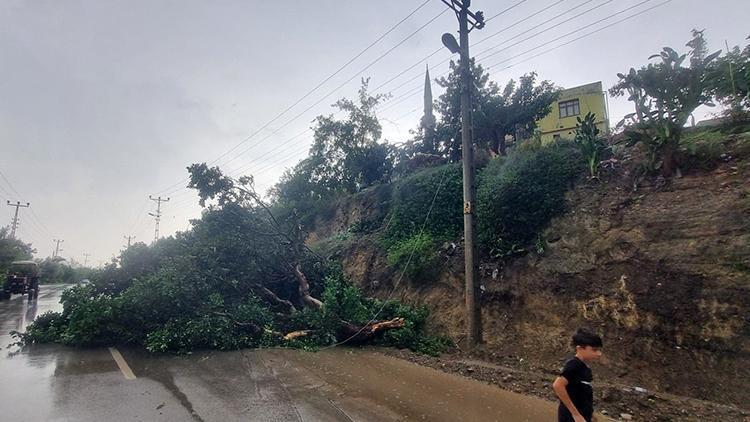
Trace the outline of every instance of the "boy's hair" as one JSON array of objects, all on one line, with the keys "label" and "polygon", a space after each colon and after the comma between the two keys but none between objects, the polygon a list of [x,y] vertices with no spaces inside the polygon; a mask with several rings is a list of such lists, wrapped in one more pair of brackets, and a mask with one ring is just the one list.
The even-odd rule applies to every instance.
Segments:
[{"label": "boy's hair", "polygon": [[572,337],[573,346],[581,346],[602,347],[603,343],[601,337],[592,331],[586,328],[579,328],[576,332]]}]

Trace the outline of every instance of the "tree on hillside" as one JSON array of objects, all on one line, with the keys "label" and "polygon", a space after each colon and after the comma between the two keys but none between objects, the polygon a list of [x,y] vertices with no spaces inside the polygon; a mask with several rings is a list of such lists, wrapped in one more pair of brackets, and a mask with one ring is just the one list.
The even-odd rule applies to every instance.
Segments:
[{"label": "tree on hillside", "polygon": [[[706,56],[706,42],[702,31],[692,30],[693,37],[687,45],[690,49],[689,53],[681,55],[671,48],[665,47],[661,53],[649,57],[661,59],[659,63],[652,63],[637,70],[633,68],[626,74],[618,74],[619,82],[609,90],[613,96],[629,95],[628,99],[635,104],[635,112],[625,117],[621,124],[629,121],[633,126],[624,133],[634,143],[642,143],[648,148],[649,157],[645,167],[648,172],[660,170],[664,177],[671,177],[678,169],[677,156],[682,130],[692,112],[700,105],[712,105],[707,75],[712,62],[719,55],[720,51]],[[682,65],[689,56],[690,65],[687,67]]]},{"label": "tree on hillside", "polygon": [[[470,68],[473,82],[471,96],[473,117],[474,141],[478,147],[500,155],[506,155],[505,135],[514,135],[518,132],[531,133],[536,126],[536,122],[550,112],[551,104],[559,97],[559,89],[549,81],[536,82],[537,74],[533,72],[522,76],[518,82],[510,80],[502,90],[489,76],[481,65],[476,65],[472,59]],[[460,69],[457,63],[451,61],[451,72],[447,78],[440,78],[435,81],[447,90],[438,99],[437,109],[440,115],[440,121],[437,126],[438,139],[442,140],[442,152],[454,162],[460,159],[461,134],[460,105],[461,90],[460,83]]]},{"label": "tree on hillside", "polygon": [[372,96],[367,92],[369,80],[364,79],[358,94],[358,102],[343,98],[333,105],[348,115],[342,120],[335,119],[333,115],[319,116],[315,119],[314,140],[307,160],[301,169],[309,174],[311,185],[323,196],[337,192],[352,193],[377,183],[389,181],[392,168],[391,148],[388,144],[379,142],[382,134],[382,128],[375,113],[375,107],[387,96],[380,94]]},{"label": "tree on hillside", "polygon": [[483,110],[475,121],[475,131],[486,132],[483,136],[490,139],[489,149],[495,154],[506,155],[505,135],[515,135],[520,131],[530,134],[536,127],[536,122],[550,112],[552,103],[559,97],[560,90],[550,82],[546,80],[536,84],[537,73],[533,72],[520,77],[518,83],[511,79],[500,94],[487,97]]},{"label": "tree on hillside", "polygon": [[[461,86],[460,66],[458,62],[450,61],[450,72],[447,77],[442,77],[435,80],[438,85],[445,88],[445,92],[439,96],[436,105],[439,118],[436,128],[436,134],[439,152],[453,161],[459,161],[461,157]],[[497,96],[499,92],[499,86],[490,79],[484,68],[471,59],[469,64],[472,83],[471,87],[471,105],[475,124],[477,128],[477,121],[482,119],[482,114],[489,97]],[[479,145],[486,144],[485,133],[475,131],[474,141]]]}]

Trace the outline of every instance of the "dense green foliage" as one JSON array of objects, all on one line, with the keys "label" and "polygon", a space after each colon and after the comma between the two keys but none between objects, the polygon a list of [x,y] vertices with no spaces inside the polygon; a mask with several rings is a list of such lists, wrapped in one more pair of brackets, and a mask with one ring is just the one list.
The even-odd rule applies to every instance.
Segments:
[{"label": "dense green foliage", "polygon": [[[406,317],[404,332],[390,341],[383,335],[357,340],[409,347],[416,350],[436,344],[420,331],[426,317],[421,311],[391,303],[385,304],[366,298],[345,279],[335,263],[321,259],[305,248],[299,225],[293,218],[282,219],[254,192],[251,179],[234,180],[202,163],[190,167],[191,186],[198,189],[202,204],[210,203],[199,220],[194,220],[191,230],[148,246],[137,244],[123,252],[116,265],[112,264],[95,276],[92,285],[77,286],[65,291],[62,297],[63,311],[58,314],[47,314],[25,334],[19,334],[23,343],[47,342],[51,341],[80,346],[135,344],[156,352],[183,352],[200,348],[232,349],[273,345],[315,347],[328,345],[341,338],[342,328],[380,318]],[[306,329],[310,333],[301,339],[288,341],[283,338],[286,332]]]},{"label": "dense green foliage", "polygon": [[400,180],[395,184],[392,195],[391,210],[386,233],[387,239],[394,241],[408,238],[419,233],[422,229],[429,211],[429,217],[428,224],[424,226],[424,231],[432,235],[436,239],[451,239],[456,237],[460,232],[463,226],[462,207],[462,193],[461,164],[449,164],[438,167],[427,169]]},{"label": "dense green foliage", "polygon": [[[678,169],[677,154],[679,149],[682,131],[691,114],[700,105],[712,105],[711,100],[710,85],[707,81],[713,61],[717,58],[720,52],[707,55],[706,44],[702,31],[694,31],[692,40],[686,45],[691,48],[688,54],[679,54],[673,48],[665,47],[662,52],[650,57],[660,59],[659,63],[652,63],[637,70],[631,68],[627,74],[617,74],[621,81],[609,90],[613,96],[629,95],[628,99],[634,103],[636,112],[626,116],[625,121],[630,120],[632,125],[625,133],[632,142],[643,144],[649,153],[644,170],[649,173],[659,170],[664,177],[671,177]],[[682,66],[689,55],[690,66]]]},{"label": "dense green foliage", "polygon": [[395,241],[388,250],[388,264],[397,269],[402,270],[404,274],[414,281],[426,281],[436,276],[440,267],[437,253],[438,245],[434,238],[427,232],[414,234],[410,237],[400,240]]},{"label": "dense green foliage", "polygon": [[[506,155],[505,135],[531,134],[536,126],[536,121],[549,113],[552,103],[557,99],[560,90],[548,81],[536,82],[537,75],[533,72],[520,77],[518,82],[511,80],[501,89],[497,83],[491,80],[482,66],[475,63],[473,58],[470,62],[470,72],[472,80],[471,102],[474,128],[473,135],[475,143],[480,150],[492,151],[497,154]],[[436,106],[440,119],[436,129],[439,141],[436,152],[454,161],[461,159],[461,122],[460,115],[461,81],[459,64],[451,61],[451,71],[447,77],[439,78],[435,81],[446,90],[438,99]]]},{"label": "dense green foliage", "polygon": [[565,210],[565,192],[569,189],[581,170],[581,156],[577,148],[567,144],[553,144],[552,146],[531,150],[519,151],[513,154],[506,160],[494,160],[480,173],[477,194],[477,211],[479,237],[481,244],[490,255],[501,257],[525,250],[527,246],[553,217]]},{"label": "dense green foliage", "polygon": [[73,266],[61,259],[48,257],[42,260],[38,260],[40,275],[40,283],[45,284],[67,284],[76,283],[91,276],[95,270],[78,266]]},{"label": "dense green foliage", "polygon": [[[193,276],[195,270],[169,266],[141,281],[136,281],[121,293],[103,293],[95,285],[74,287],[65,291],[62,300],[64,308],[61,313],[48,312],[40,316],[24,334],[18,334],[24,343],[38,343],[55,342],[78,346],[95,346],[119,344],[143,345],[152,352],[183,352],[208,348],[226,350],[253,347],[281,346],[315,348],[336,343],[341,320],[356,324],[367,324],[372,318],[385,319],[400,317],[407,319],[406,326],[386,333],[373,339],[375,344],[405,348],[433,354],[444,350],[449,344],[442,339],[425,336],[423,331],[427,310],[367,298],[344,278],[339,271],[331,271],[324,280],[323,299],[326,305],[320,309],[306,309],[289,315],[275,312],[260,299],[251,294],[242,297],[235,295],[221,295],[209,281]],[[280,334],[296,330],[313,330],[309,336],[292,341],[283,340]]]}]

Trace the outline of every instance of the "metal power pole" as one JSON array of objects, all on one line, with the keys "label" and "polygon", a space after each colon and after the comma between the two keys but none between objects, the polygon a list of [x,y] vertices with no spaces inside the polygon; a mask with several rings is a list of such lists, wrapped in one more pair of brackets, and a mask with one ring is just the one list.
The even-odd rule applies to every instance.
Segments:
[{"label": "metal power pole", "polygon": [[15,207],[15,211],[13,220],[11,226],[11,238],[15,238],[17,227],[18,229],[18,220],[19,208],[27,208],[31,205],[28,202],[24,205],[18,201],[14,204],[7,200],[7,206]]},{"label": "metal power pole", "polygon": [[155,218],[155,230],[154,241],[156,242],[159,238],[159,228],[161,216],[161,211],[160,207],[162,202],[167,202],[171,199],[168,196],[165,200],[161,196],[154,198],[149,194],[149,199],[157,203],[157,209],[155,213],[148,213]]},{"label": "metal power pole", "polygon": [[470,68],[469,41],[469,32],[474,29],[480,29],[484,27],[484,20],[483,13],[478,11],[474,13],[469,10],[471,0],[441,0],[447,5],[453,9],[459,19],[459,42],[457,46],[454,38],[449,34],[443,35],[443,42],[451,51],[460,53],[461,99],[461,123],[463,178],[463,196],[465,267],[465,292],[467,343],[469,349],[474,348],[481,340],[481,320],[480,287],[477,279],[478,273],[478,268],[475,239],[476,228],[475,207],[475,180],[474,156],[471,98],[472,77]]},{"label": "metal power pole", "polygon": [[127,247],[125,248],[130,248],[131,244],[131,241],[137,236],[129,235],[127,236],[123,236],[123,238],[127,240]]},{"label": "metal power pole", "polygon": [[60,247],[60,243],[63,243],[64,241],[65,240],[57,239],[53,239],[53,243],[54,241],[56,244],[55,250],[53,254],[53,257],[57,257],[62,250]]},{"label": "metal power pole", "polygon": [[83,253],[84,258],[84,262],[83,267],[86,267],[87,261],[89,256],[91,256],[91,254],[87,253]]}]

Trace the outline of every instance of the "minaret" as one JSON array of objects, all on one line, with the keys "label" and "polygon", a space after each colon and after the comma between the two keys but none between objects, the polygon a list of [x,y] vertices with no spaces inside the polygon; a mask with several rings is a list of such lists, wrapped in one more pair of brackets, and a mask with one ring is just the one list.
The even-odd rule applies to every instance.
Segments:
[{"label": "minaret", "polygon": [[423,152],[430,153],[436,152],[435,137],[435,132],[436,120],[433,111],[433,100],[431,88],[431,84],[428,67],[426,66],[424,93],[424,113],[420,123],[420,128],[422,133],[424,146]]}]

